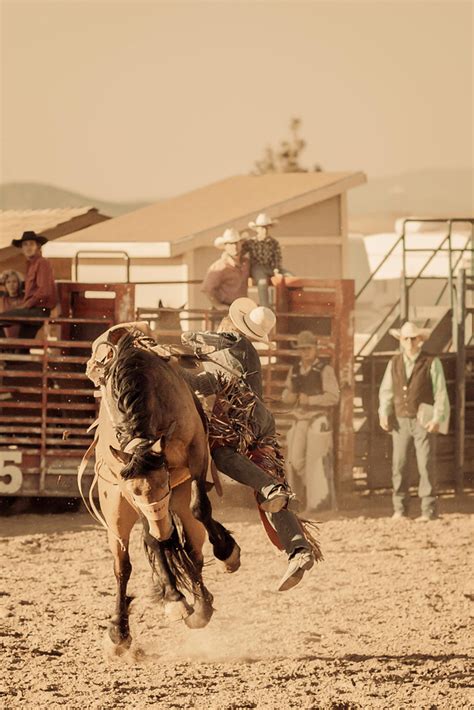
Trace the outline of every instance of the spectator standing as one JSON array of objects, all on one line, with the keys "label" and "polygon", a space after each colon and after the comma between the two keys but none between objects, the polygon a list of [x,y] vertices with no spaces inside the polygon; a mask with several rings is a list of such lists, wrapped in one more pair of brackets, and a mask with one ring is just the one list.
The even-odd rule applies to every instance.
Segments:
[{"label": "spectator standing", "polygon": [[[25,278],[25,289],[23,301],[19,306],[4,312],[3,316],[11,316],[38,317],[47,318],[57,303],[57,292],[51,263],[41,255],[41,247],[48,241],[46,237],[37,234],[33,231],[25,231],[21,238],[12,240],[12,246],[21,249],[27,263]],[[38,330],[42,327],[42,323],[24,323],[20,325],[19,337],[31,339],[35,337]]]},{"label": "spectator standing", "polygon": [[290,483],[300,499],[305,500],[307,508],[315,510],[330,502],[334,494],[333,449],[332,413],[339,401],[339,387],[334,369],[328,364],[320,360],[317,355],[317,339],[311,331],[303,331],[298,334],[296,346],[300,357],[299,362],[292,366],[289,372],[282,395],[283,403],[294,405],[292,412],[294,421],[287,435],[288,453],[288,463]]},{"label": "spectator standing", "polygon": [[[420,328],[411,322],[406,322],[400,330],[390,330],[391,334],[400,341],[401,352],[393,357],[388,364],[379,391],[379,419],[382,430],[391,431],[393,446],[392,473],[394,519],[402,519],[408,516],[409,488],[408,454],[410,447],[414,444],[419,475],[418,495],[421,499],[421,516],[417,519],[426,523],[438,517],[435,474],[434,445],[434,434],[439,431],[440,425],[449,421],[450,408],[443,368],[439,358],[422,351],[423,343],[429,335],[429,330]],[[424,422],[421,415],[421,404],[431,412],[430,418]]]},{"label": "spectator standing", "polygon": [[227,309],[236,298],[247,296],[250,265],[248,257],[244,257],[241,250],[242,242],[238,231],[233,228],[227,228],[223,234],[215,239],[214,244],[217,248],[222,250],[221,256],[214,262],[209,267],[202,285],[202,291],[207,295],[213,306],[219,309]]},{"label": "spectator standing", "polygon": [[269,279],[275,274],[282,274],[289,273],[282,267],[282,256],[280,244],[275,238],[270,235],[269,228],[278,222],[271,219],[266,213],[260,213],[256,218],[255,222],[251,221],[248,226],[256,232],[256,236],[245,240],[242,246],[242,253],[249,256],[250,264],[250,274],[254,283],[257,284],[259,304],[267,307],[270,305],[269,294]]}]

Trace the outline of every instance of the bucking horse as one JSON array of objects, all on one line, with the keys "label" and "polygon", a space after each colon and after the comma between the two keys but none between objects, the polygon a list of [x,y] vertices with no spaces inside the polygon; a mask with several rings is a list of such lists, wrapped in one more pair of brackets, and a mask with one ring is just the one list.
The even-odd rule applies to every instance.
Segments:
[{"label": "bucking horse", "polygon": [[[206,530],[215,555],[227,572],[234,572],[240,567],[240,549],[228,530],[213,518],[206,482],[209,465],[209,451],[206,419],[197,399],[180,374],[179,365],[147,335],[147,325],[134,323],[112,328],[94,342],[92,357],[88,364],[88,375],[101,390],[101,401],[94,441],[79,470],[80,483],[89,457],[95,448],[95,475],[89,496],[89,506],[107,530],[109,545],[113,556],[117,590],[115,612],[109,623],[107,639],[114,655],[120,655],[130,647],[129,606],[131,599],[127,594],[127,586],[132,570],[129,553],[129,541],[132,528],[138,520],[142,521],[144,545],[152,570],[156,590],[169,620],[183,620],[190,628],[199,628],[208,624],[213,612],[213,598],[202,579],[203,551]],[[94,506],[94,486],[98,488],[100,511]]]}]

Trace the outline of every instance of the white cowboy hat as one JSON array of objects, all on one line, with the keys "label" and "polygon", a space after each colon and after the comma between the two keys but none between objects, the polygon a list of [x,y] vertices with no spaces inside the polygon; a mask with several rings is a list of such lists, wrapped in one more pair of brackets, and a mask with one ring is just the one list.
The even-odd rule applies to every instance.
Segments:
[{"label": "white cowboy hat", "polygon": [[274,328],[276,321],[276,317],[272,310],[263,306],[259,306],[251,299],[244,296],[233,301],[229,308],[229,316],[235,326],[245,335],[252,339],[264,342],[269,342],[268,333]]},{"label": "white cowboy hat", "polygon": [[403,324],[402,329],[390,329],[389,332],[393,337],[399,340],[403,337],[404,338],[412,338],[420,336],[426,340],[429,336],[432,330],[424,328],[420,328],[412,322],[408,321]]},{"label": "white cowboy hat", "polygon": [[241,239],[239,232],[234,228],[227,228],[222,235],[218,236],[214,241],[214,246],[218,248],[223,248],[227,244],[233,244],[238,243]]},{"label": "white cowboy hat", "polygon": [[248,226],[253,229],[257,227],[267,227],[272,225],[277,224],[278,220],[273,219],[269,217],[266,213],[260,213],[256,218],[255,222],[252,221],[248,223]]}]

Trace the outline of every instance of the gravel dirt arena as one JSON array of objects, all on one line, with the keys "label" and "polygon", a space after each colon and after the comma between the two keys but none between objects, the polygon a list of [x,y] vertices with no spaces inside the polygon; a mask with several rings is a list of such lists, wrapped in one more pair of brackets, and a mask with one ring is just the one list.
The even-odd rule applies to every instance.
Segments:
[{"label": "gravel dirt arena", "polygon": [[311,708],[351,709],[356,708],[474,708],[472,634],[474,586],[469,566],[473,540],[472,500],[461,506],[442,502],[442,518],[429,524],[390,521],[389,499],[380,499],[378,503],[344,513],[322,515],[321,538],[325,559],[294,590],[280,594],[273,590],[285,568],[285,559],[273,551],[253,509],[217,508],[217,515],[234,533],[242,549],[242,567],[235,575],[224,575],[213,562],[205,570],[206,583],[214,595],[215,615],[206,629],[193,631],[180,622],[168,623],[150,596],[150,572],[142,549],[140,528],[135,529],[131,546],[133,570],[129,591],[137,597],[132,605],[131,622],[136,654],[115,661],[105,660],[101,641],[114,604],[115,584],[105,534],[86,513],[51,515],[26,514],[0,517],[2,552],[2,670],[0,684],[0,707],[70,709],[212,708],[217,710]]}]

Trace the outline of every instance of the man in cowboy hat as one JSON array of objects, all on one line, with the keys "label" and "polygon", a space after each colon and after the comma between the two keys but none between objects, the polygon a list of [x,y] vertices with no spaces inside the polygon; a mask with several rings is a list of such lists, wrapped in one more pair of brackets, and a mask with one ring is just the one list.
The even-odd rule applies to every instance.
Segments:
[{"label": "man in cowboy hat", "polygon": [[282,401],[286,404],[294,405],[293,414],[294,422],[288,433],[288,463],[290,482],[300,499],[305,499],[308,509],[316,510],[331,500],[333,493],[333,442],[331,410],[339,403],[339,388],[334,368],[317,357],[317,338],[312,332],[305,330],[298,334],[295,346],[299,354],[299,361],[290,368],[282,395]]},{"label": "man in cowboy hat", "polygon": [[[252,412],[253,428],[258,434],[255,443],[262,438],[275,435],[275,424],[273,416],[262,403],[263,387],[260,358],[252,342],[269,342],[269,334],[276,322],[275,314],[268,308],[258,305],[249,298],[239,298],[230,305],[228,317],[224,318],[217,333],[185,333],[182,337],[183,342],[194,346],[198,353],[200,348],[212,346],[215,352],[207,358],[224,365],[224,373],[232,370],[234,375],[243,379],[255,395],[255,405]],[[310,544],[299,521],[292,511],[296,502],[288,487],[275,481],[273,477],[232,447],[225,445],[213,447],[212,456],[218,470],[235,480],[254,489],[261,508],[267,516],[288,556],[288,567],[278,586],[278,591],[286,591],[300,582],[305,572],[313,567],[314,559]],[[212,388],[208,389],[202,376],[200,386],[195,381],[192,386],[203,394],[209,394]]]},{"label": "man in cowboy hat", "polygon": [[[27,261],[24,290],[24,299],[20,307],[4,312],[2,317],[11,316],[38,317],[47,318],[57,302],[56,286],[52,268],[50,262],[41,255],[41,247],[47,242],[47,238],[32,231],[25,231],[20,239],[12,239],[12,246],[20,248]],[[43,323],[25,323],[20,326],[19,337],[33,339]]]},{"label": "man in cowboy hat", "polygon": [[[393,449],[392,471],[394,519],[403,519],[408,515],[409,489],[408,452],[413,443],[415,447],[419,477],[418,495],[421,499],[421,521],[429,521],[437,518],[435,470],[432,435],[439,431],[440,425],[448,421],[450,409],[443,368],[439,359],[422,351],[423,342],[428,338],[430,331],[419,327],[412,322],[405,322],[400,330],[391,329],[390,334],[400,341],[401,352],[393,357],[388,364],[379,391],[379,418],[382,429],[392,433]],[[428,421],[424,421],[421,412],[427,409],[431,414]]]},{"label": "man in cowboy hat", "polygon": [[270,277],[279,273],[289,273],[282,267],[282,257],[281,248],[278,241],[269,234],[269,229],[272,225],[277,224],[277,220],[273,220],[265,213],[260,213],[254,221],[249,222],[248,226],[256,232],[256,236],[245,240],[242,246],[242,253],[250,258],[250,274],[254,282],[258,288],[258,296],[260,305],[265,306],[269,306],[269,291],[268,286]]},{"label": "man in cowboy hat", "polygon": [[220,309],[229,307],[235,299],[247,295],[250,266],[248,257],[243,257],[241,253],[241,238],[239,232],[233,228],[227,228],[223,234],[215,239],[214,244],[217,248],[223,250],[220,258],[213,262],[208,269],[201,288],[214,306]]}]

